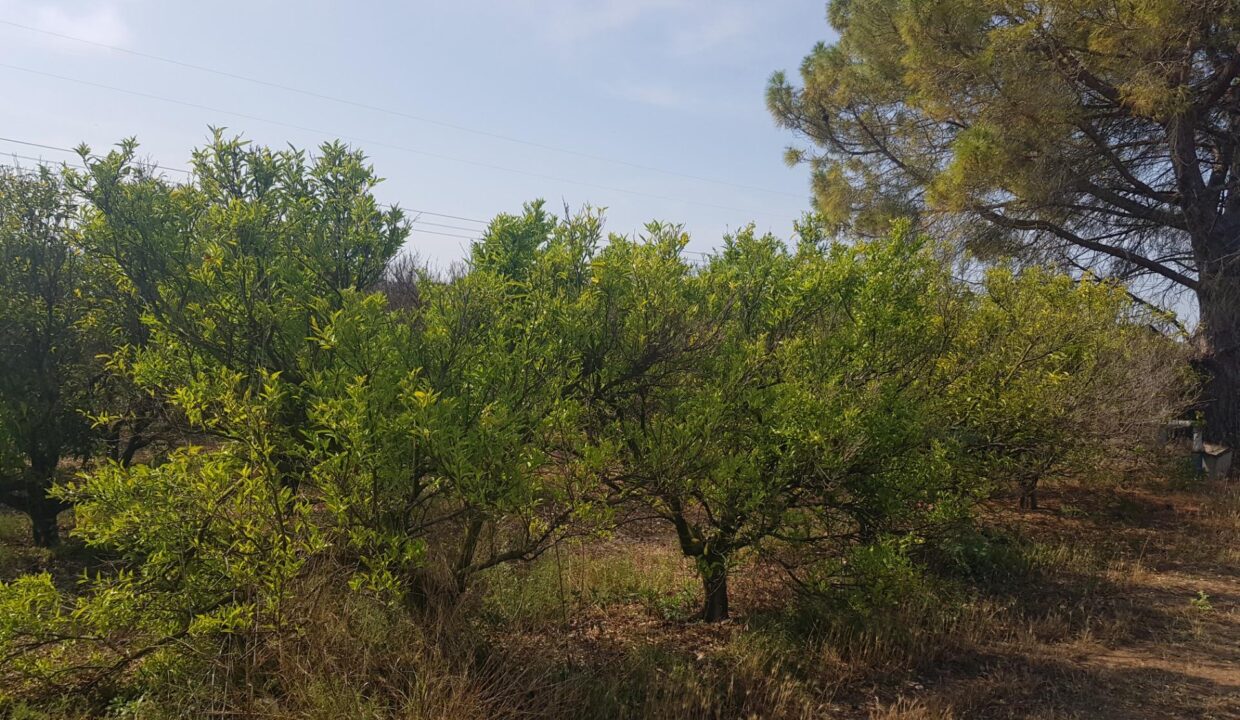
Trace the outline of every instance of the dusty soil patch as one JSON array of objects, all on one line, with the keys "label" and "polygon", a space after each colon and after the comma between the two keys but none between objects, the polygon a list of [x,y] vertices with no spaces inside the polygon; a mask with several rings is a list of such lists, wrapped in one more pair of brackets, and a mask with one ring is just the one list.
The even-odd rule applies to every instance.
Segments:
[{"label": "dusty soil patch", "polygon": [[[1240,486],[1224,484],[1183,489],[1158,482],[1150,486],[1105,487],[1071,484],[1046,489],[1041,510],[1020,512],[1003,503],[989,507],[985,521],[1045,550],[1050,566],[1042,583],[985,596],[923,657],[886,656],[881,650],[860,659],[828,644],[810,649],[780,687],[762,689],[793,697],[775,716],[905,719],[996,718],[1109,718],[1131,720],[1178,718],[1240,718]],[[734,579],[736,618],[719,626],[662,617],[652,600],[622,600],[575,608],[555,627],[505,637],[506,644],[599,676],[630,672],[633,655],[654,650],[686,666],[737,674],[730,683],[743,685],[767,670],[753,649],[756,625],[790,593],[769,567],[751,564],[739,569]],[[678,562],[673,538],[657,525],[617,537],[603,551],[657,564]],[[678,570],[692,586],[692,566],[682,564]]]}]

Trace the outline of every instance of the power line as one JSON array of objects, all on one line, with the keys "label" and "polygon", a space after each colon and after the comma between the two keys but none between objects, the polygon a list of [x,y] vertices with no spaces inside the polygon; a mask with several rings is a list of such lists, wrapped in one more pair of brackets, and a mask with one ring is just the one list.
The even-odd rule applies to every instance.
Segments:
[{"label": "power line", "polygon": [[[435,215],[429,211],[412,211],[416,216],[410,220],[412,231],[421,233],[476,241],[480,239],[476,236],[455,234],[423,229],[415,226],[417,224],[473,232],[475,229],[420,220],[416,215],[421,214]],[[76,152],[66,148],[0,137],[0,141],[9,142],[63,152]],[[12,153],[2,153],[4,155],[45,165],[64,164],[53,160]],[[681,250],[682,254],[696,255],[703,259],[711,257],[712,253],[700,251]],[[5,167],[24,172],[30,172],[25,168],[17,165],[6,163],[0,163],[0,167]],[[166,168],[150,164],[146,164],[155,167],[183,172],[190,172],[179,168]],[[391,205],[379,204],[380,207],[395,208]]]},{"label": "power line", "polygon": [[[459,238],[465,240],[474,240],[481,239],[475,235],[462,235],[454,233],[445,233],[438,230],[430,230],[418,227],[420,223],[426,226],[446,227],[473,232],[472,228],[461,228],[453,226],[440,226],[440,223],[420,221],[417,217],[409,220],[409,228],[410,232],[432,235],[439,235],[446,238]],[[42,165],[64,165],[56,160],[47,160],[42,157],[33,157],[29,155],[20,155],[15,152],[4,152],[4,155],[20,160],[25,160]],[[20,165],[15,165],[10,162],[0,162],[0,167],[6,167],[21,172],[31,172]],[[381,203],[379,207],[391,208],[394,206],[385,206]]]},{"label": "power line", "polygon": [[1,24],[28,31],[98,47],[111,51],[280,90],[313,98],[481,136],[568,155],[696,181],[802,199],[800,194],[680,172],[565,148],[474,128],[393,109],[338,97],[319,92],[152,54],[120,47],[5,20],[0,20]]},{"label": "power line", "polygon": [[[0,137],[0,141],[8,142],[16,144],[67,153],[78,155],[78,150],[3,137]],[[169,167],[162,166],[157,164],[134,160],[134,164],[146,168],[167,170],[188,175],[193,175],[192,171],[181,168]],[[45,162],[40,158],[36,158],[9,153],[14,157],[17,157],[38,162]],[[99,155],[91,155],[87,157],[94,159],[99,159]]]},{"label": "power line", "polygon": [[471,232],[478,230],[478,228],[470,228],[456,225],[440,223],[422,220],[416,216],[423,214],[418,211],[412,211],[415,217],[411,221],[424,225],[434,227]]},{"label": "power line", "polygon": [[[476,241],[480,239],[477,236],[456,234],[424,229],[416,225],[417,220],[412,220],[409,229],[411,232],[415,232],[432,235]],[[57,165],[62,163],[55,161],[24,155],[4,153],[10,157],[33,162],[43,165]],[[21,172],[33,174],[33,172],[18,165],[7,163],[0,163],[0,167],[9,168]]]},{"label": "power line", "polygon": [[455,215],[435,212],[410,208],[406,208],[407,211],[417,214],[421,214],[463,221],[478,223],[485,225],[489,225],[490,221],[471,218]]},{"label": "power line", "polygon": [[[420,219],[419,215],[429,215],[437,217],[445,217],[487,225],[490,222],[465,217],[423,210],[400,208],[414,215],[410,220],[411,224],[427,226],[467,232],[475,232],[479,229],[429,221]],[[79,151],[69,148],[0,136],[0,141],[77,155]],[[479,240],[476,236],[467,236],[429,230],[413,227],[414,231],[424,233],[471,240]],[[5,155],[42,164],[56,164],[56,161],[13,153],[2,153]],[[193,175],[191,170],[135,161],[135,164],[147,167],[168,170]],[[707,258],[713,253],[686,250],[680,252]],[[395,210],[397,205],[378,203],[377,206]],[[5,167],[23,169],[13,165],[0,163]],[[98,155],[90,155],[91,158],[98,158]]]},{"label": "power line", "polygon": [[0,63],[0,67],[39,76],[181,106],[223,114],[325,136],[334,137],[365,145],[384,147],[408,153],[556,182],[678,203],[697,205],[747,215],[762,215],[777,216],[777,213],[761,211],[747,211],[728,206],[679,198],[564,178],[460,158],[381,141],[337,133],[240,112],[227,110],[139,91],[132,90],[6,63]]},{"label": "power line", "polygon": [[481,239],[476,236],[448,233],[431,230],[422,229],[412,224],[409,229],[413,232],[448,237],[463,239],[473,241],[477,241]]},{"label": "power line", "polygon": [[[39,174],[30,169],[14,163],[0,163],[0,167],[6,168],[19,173],[33,176]],[[57,164],[53,161],[19,155],[8,155],[12,157],[34,162],[42,165],[53,164]]]},{"label": "power line", "polygon": [[[417,215],[427,215],[488,225],[489,221],[465,217],[463,216],[417,209],[409,209],[401,209],[416,216],[410,221],[426,225],[473,232],[478,229],[432,222],[418,219]],[[79,151],[69,148],[22,140],[0,136],[0,141],[77,155]],[[183,168],[171,167],[137,161],[133,161],[137,165],[150,168],[155,168],[177,172],[192,176],[194,171]],[[13,157],[43,163],[49,163],[54,162],[39,158],[9,153],[5,153]],[[391,209],[396,206],[382,203],[378,206]],[[92,158],[100,157],[92,154]]]}]

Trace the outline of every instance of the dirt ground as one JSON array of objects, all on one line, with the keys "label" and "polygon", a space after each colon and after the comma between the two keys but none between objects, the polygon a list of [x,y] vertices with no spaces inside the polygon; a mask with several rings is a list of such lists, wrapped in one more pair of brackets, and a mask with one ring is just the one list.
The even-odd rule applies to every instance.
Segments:
[{"label": "dirt ground", "polygon": [[[780,713],[687,714],[682,717],[776,717],[887,720],[947,720],[1004,718],[1149,720],[1240,718],[1240,483],[1206,485],[1144,482],[1127,485],[1071,483],[1045,489],[1039,511],[1017,511],[1014,502],[996,501],[985,515],[985,524],[1019,536],[1042,550],[1046,571],[1036,585],[1003,589],[977,597],[950,630],[904,656],[878,650],[860,659],[824,646],[806,649],[808,677],[773,681],[753,691],[785,696]],[[744,567],[733,576],[733,620],[712,626],[688,619],[698,591],[691,566],[678,557],[672,540],[655,527],[618,535],[603,551],[627,557],[630,577],[608,582],[637,584],[662,572],[661,587],[680,588],[665,608],[652,599],[612,598],[577,606],[562,614],[555,608],[523,634],[518,630],[499,640],[517,655],[553,660],[558,667],[592,668],[593,677],[631,671],[631,658],[652,648],[693,669],[695,662],[731,673],[733,663],[745,683],[766,671],[751,644],[757,623],[788,592],[767,567]],[[7,513],[0,524],[0,570],[6,580],[21,572],[50,568],[68,582],[81,570],[74,558],[29,549],[23,526]],[[599,579],[566,571],[551,586],[551,594],[573,595]],[[583,556],[576,567],[596,575],[605,564]],[[574,551],[565,547],[562,561],[569,566]]]},{"label": "dirt ground", "polygon": [[[813,708],[792,716],[903,720],[981,718],[1062,718],[1140,720],[1240,718],[1240,484],[1193,485],[1149,482],[1129,487],[1068,484],[1045,489],[1038,511],[1018,511],[1011,502],[994,503],[984,521],[1044,547],[1051,569],[1042,584],[982,601],[942,645],[922,658],[872,658],[864,662],[826,655],[812,661],[821,665],[823,678]],[[663,648],[693,662],[736,662],[730,651],[771,598],[771,584],[751,567],[734,576],[734,619],[719,626],[661,618],[639,603],[610,604],[567,617],[562,633],[541,635],[543,653],[559,655],[571,664],[604,664],[644,646]],[[672,544],[645,534],[642,539],[617,539],[621,553],[649,560],[671,552]]]},{"label": "dirt ground", "polygon": [[[1028,523],[1028,533],[1040,540],[1085,549],[1104,563],[1101,570],[1062,591],[1067,628],[1062,634],[1033,632],[1016,640],[979,642],[974,657],[965,657],[924,682],[924,689],[907,697],[962,717],[1097,718],[1131,719],[1190,718],[1240,718],[1240,497],[1237,486],[1220,484],[1187,490],[1065,487],[1049,493],[1041,509],[1012,519]],[[1068,578],[1078,569],[1064,568]]]}]

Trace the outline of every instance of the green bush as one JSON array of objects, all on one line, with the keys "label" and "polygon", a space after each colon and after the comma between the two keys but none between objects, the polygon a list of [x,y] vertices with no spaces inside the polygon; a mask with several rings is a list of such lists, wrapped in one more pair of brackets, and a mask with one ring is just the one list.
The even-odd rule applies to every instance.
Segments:
[{"label": "green bush", "polygon": [[[99,263],[113,301],[139,316],[147,341],[124,345],[105,364],[121,388],[148,399],[183,441],[136,460],[102,453],[50,496],[76,509],[76,538],[110,559],[68,592],[44,573],[0,585],[0,655],[7,657],[3,703],[64,692],[138,714],[150,702],[184,708],[234,688],[195,687],[207,672],[279,697],[288,682],[280,673],[305,649],[318,663],[297,690],[309,706],[340,698],[336,711],[376,712],[373,698],[340,678],[339,657],[309,641],[339,619],[321,612],[319,600],[358,623],[356,645],[332,635],[366,671],[406,686],[370,661],[367,646],[398,654],[381,627],[400,627],[422,662],[457,678],[462,660],[440,663],[438,643],[415,638],[434,619],[474,612],[508,627],[547,627],[567,614],[633,602],[670,621],[729,616],[729,575],[748,557],[777,563],[804,593],[811,624],[857,647],[924,643],[959,619],[955,580],[1005,584],[1025,573],[1021,552],[972,530],[975,506],[1014,481],[1032,506],[1039,478],[1099,461],[1176,407],[1184,386],[1173,349],[1113,285],[1047,273],[994,270],[975,288],[958,283],[936,244],[898,224],[886,237],[850,244],[826,241],[807,220],[795,248],[745,228],[699,267],[682,259],[687,237],[679,227],[654,223],[640,237],[603,237],[599,212],[554,219],[537,203],[493,221],[463,270],[444,276],[414,271],[398,305],[389,267],[408,229],[399,210],[381,210],[371,194],[377,178],[360,153],[329,143],[313,158],[218,137],[195,156],[196,180],[180,187],[135,171],[131,143],[73,176],[83,204],[80,247]],[[628,518],[660,523],[676,539],[670,555],[645,558],[569,551],[568,537],[589,545]],[[455,686],[417,689],[444,698],[477,697]],[[694,686],[707,693],[720,675]]]}]

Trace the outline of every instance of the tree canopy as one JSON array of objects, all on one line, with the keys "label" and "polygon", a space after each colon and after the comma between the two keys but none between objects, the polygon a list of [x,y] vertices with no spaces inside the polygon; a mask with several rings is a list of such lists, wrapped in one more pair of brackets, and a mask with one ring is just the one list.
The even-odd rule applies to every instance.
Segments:
[{"label": "tree canopy", "polygon": [[[195,177],[179,185],[142,170],[128,141],[79,172],[45,173],[4,194],[1,340],[13,369],[0,386],[0,454],[17,476],[39,478],[23,498],[75,510],[74,538],[109,560],[68,589],[44,572],[0,584],[0,648],[15,694],[47,687],[87,694],[109,683],[208,675],[298,631],[324,592],[397,614],[449,609],[499,566],[532,561],[567,538],[606,536],[637,520],[658,524],[700,577],[702,619],[719,622],[730,615],[729,575],[746,559],[767,559],[802,590],[818,592],[916,561],[918,549],[964,533],[982,500],[1015,490],[1031,506],[1040,480],[1104,446],[1117,453],[1136,436],[1125,423],[1165,417],[1178,407],[1175,345],[1149,328],[1150,315],[1112,282],[999,267],[972,285],[955,278],[943,244],[904,221],[873,238],[841,243],[807,217],[794,245],[744,227],[699,265],[686,259],[683,227],[655,221],[635,236],[605,235],[600,210],[555,217],[539,201],[493,220],[463,266],[442,274],[411,265],[398,254],[408,228],[398,208],[380,208],[372,192],[378,180],[360,152],[332,142],[312,153],[274,151],[218,134],[195,157]],[[113,452],[116,416],[138,433],[143,410],[117,397],[141,398],[174,433],[140,455]],[[71,451],[88,458],[56,484],[46,470]],[[29,452],[33,440],[57,442],[49,460]]]},{"label": "tree canopy", "polygon": [[790,150],[789,160],[811,164],[816,205],[833,228],[876,235],[895,216],[914,216],[986,257],[1017,255],[1135,283],[1134,290],[1150,293],[1169,284],[1192,293],[1198,301],[1203,349],[1201,361],[1212,379],[1206,388],[1208,433],[1236,444],[1240,439],[1240,133],[1239,5],[1232,0],[1154,0],[1147,2],[1061,0],[1015,3],[1004,0],[833,0],[827,16],[839,39],[818,45],[803,62],[799,87],[777,72],[768,88],[768,104],[777,121],[809,141],[812,147]]},{"label": "tree canopy", "polygon": [[32,521],[36,543],[53,546],[59,540],[55,518],[64,505],[47,496],[61,460],[73,457],[84,459],[92,456],[103,438],[95,429],[88,414],[106,410],[108,375],[98,355],[113,350],[118,342],[110,317],[95,299],[105,283],[97,265],[81,252],[78,217],[80,200],[59,173],[6,170],[0,172],[0,501],[27,512]]}]

